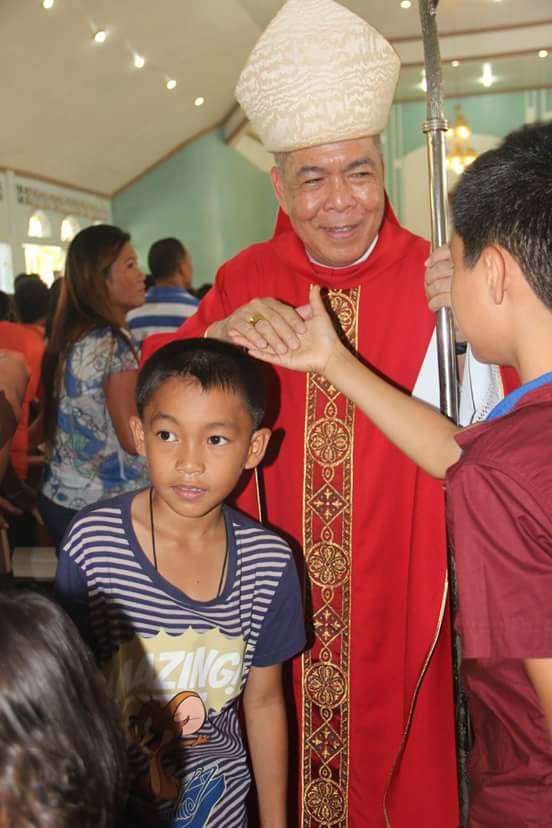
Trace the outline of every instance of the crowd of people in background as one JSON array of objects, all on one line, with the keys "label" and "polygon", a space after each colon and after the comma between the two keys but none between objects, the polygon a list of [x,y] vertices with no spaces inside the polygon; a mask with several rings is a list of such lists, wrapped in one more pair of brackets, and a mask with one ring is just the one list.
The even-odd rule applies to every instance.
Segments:
[{"label": "crowd of people in background", "polygon": [[[14,545],[52,543],[57,553],[71,523],[80,512],[105,499],[126,494],[129,505],[137,490],[145,490],[150,478],[132,424],[144,416],[144,400],[137,410],[136,389],[141,342],[148,334],[173,332],[194,312],[199,302],[191,290],[192,265],[187,251],[177,239],[162,239],[151,246],[148,264],[155,283],[148,291],[129,234],[112,225],[95,225],[82,230],[69,245],[64,276],[49,289],[36,273],[16,277],[14,296],[3,295],[4,319],[0,324],[0,389],[2,509],[2,531],[9,530],[2,560],[4,574],[8,571]],[[0,761],[0,823],[13,825],[112,826],[125,801],[127,764],[123,733],[112,702],[87,650],[68,617],[44,596],[19,592],[13,597],[0,595],[0,621],[3,630],[0,663],[8,665],[1,681],[0,732],[9,748]],[[281,640],[279,663],[300,650],[304,643],[300,593],[289,551],[284,543],[267,532],[259,541],[271,544],[276,562],[286,554],[290,573],[284,580],[296,608],[290,617],[290,599],[281,602],[281,616],[268,623],[258,645],[256,659],[274,660],[275,635]],[[229,494],[242,470],[261,461],[267,441],[267,428],[249,438],[250,407],[255,408],[255,424],[262,418],[262,378],[252,359],[234,349],[233,381],[244,400],[236,411],[247,441],[251,440],[251,460],[235,455],[235,475],[224,484]],[[259,671],[249,647],[247,672],[252,674],[245,703],[251,736],[265,733],[266,669]],[[214,379],[228,397],[215,419],[225,418],[235,395],[217,366],[229,346],[204,341]],[[73,584],[66,578],[68,559],[66,555],[58,568],[56,597],[75,618]],[[221,554],[224,560],[218,592],[234,565],[227,557],[226,526],[229,516],[220,502],[218,517]],[[237,792],[248,781],[241,738],[235,738]],[[284,723],[279,664],[272,671],[277,717]],[[205,381],[205,367],[201,358],[189,375]],[[148,802],[140,804],[128,823],[136,828]],[[134,750],[150,753],[149,736],[145,733]],[[260,618],[266,611],[258,594],[251,609]],[[271,774],[260,741],[257,764]],[[87,711],[87,728],[77,727],[82,705]],[[166,786],[154,784],[153,793],[166,797]],[[235,729],[237,707],[231,706],[229,723]],[[82,638],[101,659],[82,626]],[[166,368],[158,369],[160,383],[167,383]],[[195,623],[193,615],[187,618],[186,628]],[[21,790],[26,787],[25,803],[21,804]],[[49,773],[38,770],[46,761]],[[257,565],[266,566],[262,552]],[[245,800],[236,806],[243,813]],[[250,532],[247,522],[241,531]]]},{"label": "crowd of people in background", "polygon": [[[110,225],[95,225],[82,230],[69,245],[64,273],[48,287],[38,273],[20,273],[14,280],[13,295],[0,290],[0,576],[9,576],[15,548],[53,545],[57,551],[69,523],[82,508],[104,498],[145,487],[149,479],[142,458],[138,456],[128,422],[136,413],[135,390],[141,343],[149,333],[173,331],[196,310],[199,300],[193,293],[191,258],[180,241],[170,238],[153,243],[148,260],[153,285],[148,290],[128,233]],[[0,764],[0,824],[17,828],[29,825],[94,828],[112,828],[125,801],[127,762],[124,737],[116,710],[90,653],[67,616],[44,595],[17,591],[14,596],[0,594],[0,623],[2,627],[0,733],[5,748]],[[85,727],[79,720],[86,709]]]},{"label": "crowd of people in background", "polygon": [[[78,509],[104,496],[135,487],[144,481],[142,463],[136,458],[128,425],[129,414],[134,412],[133,392],[142,341],[149,333],[175,331],[195,310],[199,301],[192,286],[192,262],[185,246],[175,238],[161,239],[152,244],[148,258],[151,287],[145,291],[147,280],[140,269],[128,235],[114,226],[96,225],[80,232],[68,248],[65,275],[55,279],[48,288],[38,273],[16,275],[13,295],[0,290],[0,350],[19,352],[30,373],[16,431],[11,440],[9,458],[0,487],[0,507],[8,521],[9,548],[54,544],[56,548],[69,521]],[[197,292],[202,296],[211,285],[203,285]]]}]

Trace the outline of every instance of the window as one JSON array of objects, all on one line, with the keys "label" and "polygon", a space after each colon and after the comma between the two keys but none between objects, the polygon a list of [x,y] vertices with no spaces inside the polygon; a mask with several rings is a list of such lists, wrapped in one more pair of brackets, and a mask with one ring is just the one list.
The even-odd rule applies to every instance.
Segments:
[{"label": "window", "polygon": [[28,236],[35,238],[47,238],[51,236],[51,228],[49,220],[45,213],[39,209],[30,217],[28,227]]},{"label": "window", "polygon": [[56,277],[63,273],[65,257],[65,252],[62,247],[50,245],[30,244],[23,244],[25,259],[25,272],[30,273],[38,273],[45,283],[50,286]]},{"label": "window", "polygon": [[65,243],[71,242],[74,237],[81,229],[79,221],[75,218],[71,216],[68,216],[63,219],[61,226],[61,241]]}]

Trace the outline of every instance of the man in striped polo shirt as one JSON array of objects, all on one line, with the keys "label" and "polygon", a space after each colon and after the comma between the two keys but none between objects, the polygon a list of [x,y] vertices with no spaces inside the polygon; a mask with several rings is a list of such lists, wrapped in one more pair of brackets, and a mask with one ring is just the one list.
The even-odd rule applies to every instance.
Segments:
[{"label": "man in striped polo shirt", "polygon": [[165,238],[157,241],[151,246],[148,257],[149,268],[154,284],[147,292],[144,305],[130,312],[127,317],[128,326],[134,338],[140,345],[146,337],[153,333],[167,333],[175,330],[190,316],[195,312],[199,300],[190,292],[192,281],[192,261],[186,249],[177,238]]}]

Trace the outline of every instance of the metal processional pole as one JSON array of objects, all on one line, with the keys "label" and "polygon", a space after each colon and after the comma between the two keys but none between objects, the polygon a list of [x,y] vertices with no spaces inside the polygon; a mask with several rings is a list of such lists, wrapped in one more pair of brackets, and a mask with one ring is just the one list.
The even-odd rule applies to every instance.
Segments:
[{"label": "metal processional pole", "polygon": [[[430,187],[430,203],[432,248],[438,247],[447,242],[446,225],[447,190],[446,169],[446,151],[445,134],[449,126],[444,116],[443,103],[441,63],[436,22],[436,11],[438,0],[420,0],[419,5],[422,28],[427,89],[427,119],[422,128],[427,137]],[[437,313],[437,341],[441,411],[457,423],[458,417],[458,387],[453,323],[450,309],[444,308]]]},{"label": "metal processional pole", "polygon": [[[433,250],[446,243],[447,184],[446,177],[446,151],[445,134],[449,126],[444,116],[441,63],[436,18],[438,0],[418,0],[422,32],[427,90],[427,118],[422,129],[427,137],[430,192],[431,236]],[[452,314],[449,308],[438,310],[436,331],[441,412],[454,421],[458,423],[458,384],[454,332]],[[456,748],[461,828],[467,824],[468,798],[466,764],[469,742],[469,728],[467,707],[460,679],[460,666],[461,658],[460,643],[452,628]],[[453,559],[449,550],[448,565],[451,613],[453,622],[456,609],[456,582]]]}]

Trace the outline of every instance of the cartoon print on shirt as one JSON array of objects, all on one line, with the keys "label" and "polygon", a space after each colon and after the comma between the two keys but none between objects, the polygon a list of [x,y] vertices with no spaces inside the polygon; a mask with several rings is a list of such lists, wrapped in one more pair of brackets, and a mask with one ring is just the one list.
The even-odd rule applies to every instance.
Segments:
[{"label": "cartoon print on shirt", "polygon": [[193,739],[185,738],[199,731],[206,719],[205,706],[197,693],[190,691],[183,691],[174,696],[166,705],[152,699],[143,704],[136,715],[130,717],[128,726],[131,742],[137,746],[140,751],[148,757],[149,769],[147,779],[144,780],[144,786],[148,793],[155,798],[173,800],[177,798],[180,786],[177,777],[170,771],[172,754],[187,748],[199,746],[208,742],[208,736],[199,736]]},{"label": "cartoon print on shirt", "polygon": [[242,689],[247,642],[242,636],[227,636],[215,627],[201,632],[188,627],[181,633],[173,636],[162,629],[152,637],[134,636],[121,643],[105,665],[107,684],[127,726],[133,773],[130,795],[141,801],[145,813],[152,818],[162,810],[170,828],[203,828],[230,784],[222,763],[218,759],[216,743],[221,734],[217,721],[220,714],[234,703]]},{"label": "cartoon print on shirt", "polygon": [[219,773],[219,765],[215,762],[203,768],[198,769],[190,778],[184,781],[176,808],[174,820],[171,824],[171,828],[204,828],[208,823],[209,816],[214,807],[223,795],[226,787],[224,775]]}]

